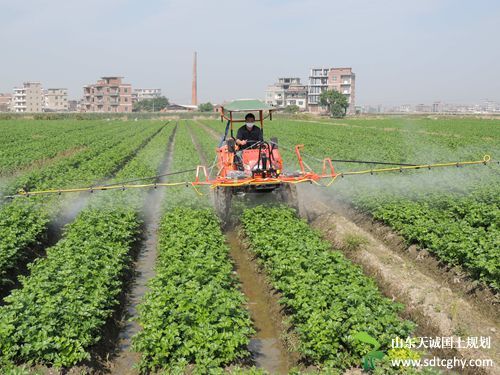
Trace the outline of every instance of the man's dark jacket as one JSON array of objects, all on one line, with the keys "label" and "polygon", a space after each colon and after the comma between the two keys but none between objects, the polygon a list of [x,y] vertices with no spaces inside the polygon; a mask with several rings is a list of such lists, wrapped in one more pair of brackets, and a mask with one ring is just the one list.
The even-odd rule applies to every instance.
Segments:
[{"label": "man's dark jacket", "polygon": [[[239,128],[237,134],[236,138],[240,140],[263,141],[263,137],[262,132],[260,128],[254,125],[251,131],[249,130],[248,129],[246,125],[243,125],[243,126]],[[244,149],[253,145],[255,143],[248,144],[248,143],[240,148]]]}]

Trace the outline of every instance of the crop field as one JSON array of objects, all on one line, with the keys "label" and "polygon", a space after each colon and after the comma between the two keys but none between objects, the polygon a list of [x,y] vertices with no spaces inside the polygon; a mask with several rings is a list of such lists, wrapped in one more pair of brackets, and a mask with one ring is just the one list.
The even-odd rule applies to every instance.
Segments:
[{"label": "crop field", "polygon": [[[132,373],[203,374],[330,374],[361,373],[365,357],[377,349],[386,354],[371,371],[376,374],[439,374],[439,368],[416,369],[391,365],[390,358],[424,358],[435,354],[432,350],[391,348],[393,339],[427,336],[475,336],[489,331],[494,348],[486,354],[498,362],[498,313],[500,285],[500,163],[500,120],[396,117],[333,120],[279,118],[264,123],[264,138],[276,137],[287,170],[299,169],[294,145],[303,144],[303,159],[310,168],[321,172],[323,158],[417,164],[482,160],[486,154],[492,157],[490,164],[340,176],[327,187],[307,183],[298,187],[300,211],[263,199],[234,198],[231,230],[222,225],[213,208],[212,189],[176,183],[194,181],[196,165],[205,165],[213,178],[217,171],[213,160],[226,123],[204,117],[199,119],[141,120],[0,120],[0,373],[122,373],[125,367]],[[398,297],[413,290],[411,278],[396,292],[358,263],[352,253],[367,246],[364,238],[352,234],[346,246],[328,239],[327,234],[339,235],[339,228],[327,227],[326,232],[313,228],[311,216],[323,218],[314,208],[320,203],[328,215],[340,207],[363,218],[365,225],[379,226],[402,240],[401,248],[390,249],[406,263],[398,266],[428,275],[426,265],[432,264],[432,278],[485,319],[452,321],[459,329],[444,330],[422,324],[427,318]],[[9,198],[21,189],[28,191],[129,183],[169,182],[172,187],[69,193]],[[335,172],[362,171],[385,166],[334,160]],[[416,248],[427,256],[424,265],[403,253],[409,248]],[[442,313],[452,320],[458,315],[452,302]],[[460,277],[461,285],[450,286],[448,280]],[[494,374],[498,366],[483,372]]]}]

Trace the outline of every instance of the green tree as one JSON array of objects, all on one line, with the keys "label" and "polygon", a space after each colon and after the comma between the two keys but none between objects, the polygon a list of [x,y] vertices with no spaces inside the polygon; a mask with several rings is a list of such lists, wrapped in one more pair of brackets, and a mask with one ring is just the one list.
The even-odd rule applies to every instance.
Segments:
[{"label": "green tree", "polygon": [[212,112],[214,108],[213,104],[209,102],[205,103],[201,103],[198,107],[199,111],[202,112]]},{"label": "green tree", "polygon": [[288,106],[284,108],[284,112],[287,113],[295,113],[299,112],[300,108],[299,106],[295,105],[288,105]]},{"label": "green tree", "polygon": [[160,111],[170,104],[166,97],[159,97],[157,98],[149,99],[145,99],[137,102],[134,104],[133,111],[136,112],[156,112]]},{"label": "green tree", "polygon": [[320,104],[327,107],[332,116],[336,118],[340,118],[345,116],[349,105],[346,96],[339,92],[335,90],[326,90],[321,93],[320,98]]}]

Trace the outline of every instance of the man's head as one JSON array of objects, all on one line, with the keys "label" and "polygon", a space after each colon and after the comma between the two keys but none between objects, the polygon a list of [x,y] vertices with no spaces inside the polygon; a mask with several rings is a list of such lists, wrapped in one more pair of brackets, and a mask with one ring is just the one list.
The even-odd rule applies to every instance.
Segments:
[{"label": "man's head", "polygon": [[248,129],[251,130],[253,128],[255,120],[255,118],[254,114],[250,113],[248,113],[245,117],[245,123]]}]

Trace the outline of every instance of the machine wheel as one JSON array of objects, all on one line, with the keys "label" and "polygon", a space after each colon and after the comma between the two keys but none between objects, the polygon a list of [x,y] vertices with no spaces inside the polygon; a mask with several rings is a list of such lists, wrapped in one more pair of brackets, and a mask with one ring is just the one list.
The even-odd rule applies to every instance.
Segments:
[{"label": "machine wheel", "polygon": [[230,212],[232,197],[232,193],[231,188],[217,187],[215,191],[214,203],[217,215],[218,215],[222,223],[223,227],[227,225],[229,221],[230,217]]},{"label": "machine wheel", "polygon": [[284,183],[280,190],[280,197],[283,202],[284,203],[297,211],[297,214],[299,214],[299,205],[296,185],[288,183]]}]

